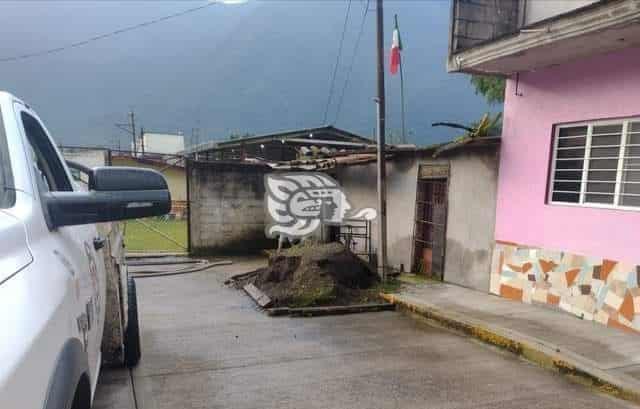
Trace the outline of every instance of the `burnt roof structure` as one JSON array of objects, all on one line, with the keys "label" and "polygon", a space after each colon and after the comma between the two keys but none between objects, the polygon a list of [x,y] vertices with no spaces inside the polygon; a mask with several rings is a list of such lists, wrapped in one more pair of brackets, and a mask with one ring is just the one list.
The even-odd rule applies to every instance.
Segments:
[{"label": "burnt roof structure", "polygon": [[326,153],[344,150],[356,150],[365,149],[374,145],[375,141],[348,131],[331,126],[322,126],[324,127],[309,128],[270,133],[243,138],[221,141],[214,141],[200,144],[184,151],[184,155],[212,160],[243,160],[247,157],[281,161],[296,160],[300,155],[300,150],[322,150]]}]

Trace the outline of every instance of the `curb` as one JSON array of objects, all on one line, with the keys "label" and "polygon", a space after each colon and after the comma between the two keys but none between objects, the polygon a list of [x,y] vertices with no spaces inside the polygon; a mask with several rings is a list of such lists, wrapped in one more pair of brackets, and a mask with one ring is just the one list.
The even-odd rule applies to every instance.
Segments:
[{"label": "curb", "polygon": [[559,347],[531,337],[509,330],[492,326],[478,320],[473,320],[454,312],[447,312],[439,310],[435,307],[408,302],[393,294],[380,293],[381,297],[388,302],[398,306],[401,311],[419,315],[446,328],[451,329],[513,353],[546,369],[550,369],[568,377],[579,383],[620,399],[640,404],[640,391],[620,378],[613,376],[605,371],[590,364],[583,358],[570,352],[563,352]]},{"label": "curb", "polygon": [[188,257],[191,255],[187,252],[164,252],[152,251],[148,252],[138,251],[133,251],[131,252],[126,252],[124,257],[131,258],[152,258],[175,257]]},{"label": "curb", "polygon": [[265,310],[269,316],[284,316],[286,315],[294,317],[307,317],[333,315],[338,315],[371,312],[388,311],[395,310],[396,305],[392,303],[378,303],[376,304],[364,304],[341,306],[311,307],[303,307],[297,308],[281,307],[267,308]]}]

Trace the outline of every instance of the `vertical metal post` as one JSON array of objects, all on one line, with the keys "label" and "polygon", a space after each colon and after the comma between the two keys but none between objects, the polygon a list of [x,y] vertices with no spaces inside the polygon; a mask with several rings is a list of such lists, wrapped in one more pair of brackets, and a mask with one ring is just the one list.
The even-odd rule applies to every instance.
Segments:
[{"label": "vertical metal post", "polygon": [[130,126],[132,136],[132,140],[133,144],[132,148],[133,156],[137,156],[137,147],[136,134],[135,119],[135,115],[133,111],[129,112]]},{"label": "vertical metal post", "polygon": [[[403,58],[404,50],[401,50],[400,56],[399,69],[400,73],[401,99],[401,110],[402,132],[402,138],[401,143],[405,144],[407,143],[406,132],[405,107],[404,81],[403,65]],[[398,24],[398,20],[397,15],[394,15],[395,22],[395,26],[399,31]]]},{"label": "vertical metal post", "polygon": [[184,158],[185,163],[186,191],[186,197],[187,227],[187,253],[191,255],[192,249],[192,245],[191,238],[192,234],[191,227],[191,205],[190,182],[191,160],[187,155]]},{"label": "vertical metal post", "polygon": [[142,126],[140,129],[141,151],[141,155],[144,156],[145,152],[144,137],[144,130]]},{"label": "vertical metal post", "polygon": [[383,37],[384,33],[383,22],[383,0],[377,0],[377,40],[376,44],[377,52],[377,157],[377,164],[378,216],[378,273],[384,282],[386,278],[387,254],[386,208],[386,179],[385,146],[385,117],[386,113],[385,106],[384,60],[384,41]]}]

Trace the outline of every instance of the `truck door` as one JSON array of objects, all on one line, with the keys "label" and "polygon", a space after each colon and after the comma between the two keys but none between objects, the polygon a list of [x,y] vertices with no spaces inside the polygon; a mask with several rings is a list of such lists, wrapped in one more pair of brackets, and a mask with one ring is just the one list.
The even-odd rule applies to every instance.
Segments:
[{"label": "truck door", "polygon": [[[70,324],[83,344],[87,355],[92,385],[95,389],[100,362],[100,347],[104,321],[106,278],[104,264],[99,248],[100,241],[95,225],[81,225],[77,226],[66,226],[48,230],[51,249],[62,262],[68,266],[68,272],[73,283],[74,310],[73,315],[69,317]],[[16,115],[24,133],[33,166],[32,172],[40,193],[51,191],[70,191],[75,190],[68,170],[47,131],[33,112],[21,104],[16,104]]]}]

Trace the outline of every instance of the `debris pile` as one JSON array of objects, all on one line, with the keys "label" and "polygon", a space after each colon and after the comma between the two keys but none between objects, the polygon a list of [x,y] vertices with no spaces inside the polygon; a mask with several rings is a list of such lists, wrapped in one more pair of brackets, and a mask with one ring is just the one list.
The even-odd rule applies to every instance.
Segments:
[{"label": "debris pile", "polygon": [[377,300],[378,276],[370,270],[366,263],[339,243],[323,243],[308,242],[282,251],[278,254],[271,254],[267,267],[237,277],[233,282],[237,288],[242,288],[251,283],[270,299],[270,306],[279,307],[298,307],[361,304]]}]

